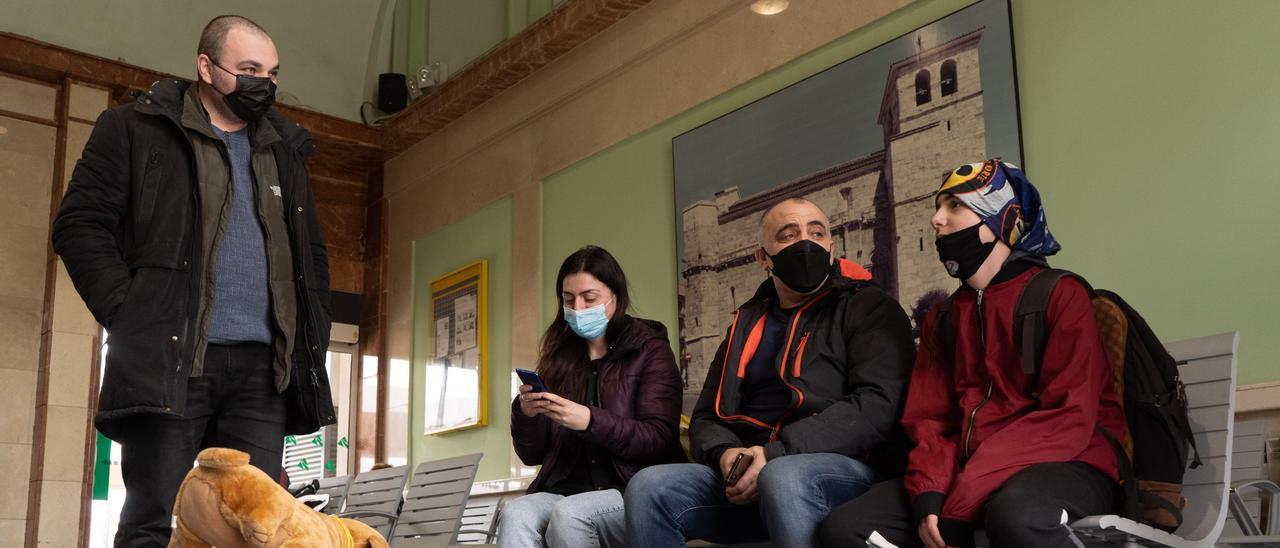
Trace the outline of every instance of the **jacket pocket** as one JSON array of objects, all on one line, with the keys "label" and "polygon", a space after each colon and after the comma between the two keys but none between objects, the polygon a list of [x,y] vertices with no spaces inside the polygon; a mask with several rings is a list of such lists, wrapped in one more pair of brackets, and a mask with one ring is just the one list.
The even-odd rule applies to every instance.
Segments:
[{"label": "jacket pocket", "polygon": [[128,254],[126,260],[130,270],[136,274],[137,270],[145,268],[154,268],[185,271],[189,269],[189,262],[183,256],[183,241],[176,239],[164,239],[149,242],[136,248]]},{"label": "jacket pocket", "polygon": [[133,276],[124,298],[112,318],[112,325],[107,327],[109,331],[122,331],[169,334],[174,323],[180,320],[186,304],[186,295],[180,289],[186,286],[177,279],[183,274],[170,268],[142,267],[133,270]]},{"label": "jacket pocket", "polygon": [[158,194],[165,172],[163,163],[164,155],[160,150],[153,150],[150,154],[142,180],[142,186],[139,193],[138,213],[136,217],[141,224],[149,226],[153,217]]}]

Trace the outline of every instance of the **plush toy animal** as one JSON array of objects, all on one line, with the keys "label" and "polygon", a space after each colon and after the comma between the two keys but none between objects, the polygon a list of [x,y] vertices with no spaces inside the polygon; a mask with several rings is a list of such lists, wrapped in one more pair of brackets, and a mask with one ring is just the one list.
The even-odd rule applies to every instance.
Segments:
[{"label": "plush toy animal", "polygon": [[380,534],[362,522],[321,514],[297,500],[259,469],[249,465],[249,455],[235,449],[209,448],[198,453],[198,466],[188,473],[180,488],[174,507],[176,525],[169,544],[169,548],[261,548],[321,547],[344,548],[387,548],[388,544]]}]

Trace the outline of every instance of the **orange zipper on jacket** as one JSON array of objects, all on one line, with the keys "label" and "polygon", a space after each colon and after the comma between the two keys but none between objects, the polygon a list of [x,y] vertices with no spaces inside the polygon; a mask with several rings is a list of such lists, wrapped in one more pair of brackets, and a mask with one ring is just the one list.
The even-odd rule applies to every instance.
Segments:
[{"label": "orange zipper on jacket", "polygon": [[805,349],[811,332],[806,332],[802,337],[798,346],[796,356],[793,362],[793,367],[792,378],[795,378],[799,376],[801,371],[801,364]]},{"label": "orange zipper on jacket", "polygon": [[[742,420],[763,428],[769,428],[769,426],[763,422],[747,416],[741,415],[724,415],[721,410],[721,398],[725,379],[729,371],[728,367],[729,363],[730,351],[726,351],[722,368],[722,376],[717,390],[715,406],[716,415],[723,420]],[[735,311],[733,321],[731,325],[728,342],[731,348],[733,343],[740,314],[740,311]]]},{"label": "orange zipper on jacket", "polygon": [[756,322],[749,333],[740,356],[737,372],[737,377],[742,380],[745,376],[745,369],[757,350],[763,335],[767,315],[762,315]]},{"label": "orange zipper on jacket", "polygon": [[[796,394],[797,398],[796,404],[779,418],[778,422],[774,426],[770,435],[770,441],[776,441],[781,428],[788,417],[804,405],[804,393],[788,382],[785,369],[788,362],[789,352],[794,335],[800,319],[804,312],[813,305],[822,300],[831,290],[827,290],[810,300],[799,308],[793,318],[789,329],[783,357],[780,363],[779,376],[783,383]],[[803,348],[810,333],[805,333],[797,350],[796,361],[793,368],[795,373],[792,378],[798,377],[800,370],[800,359],[803,354]]]}]

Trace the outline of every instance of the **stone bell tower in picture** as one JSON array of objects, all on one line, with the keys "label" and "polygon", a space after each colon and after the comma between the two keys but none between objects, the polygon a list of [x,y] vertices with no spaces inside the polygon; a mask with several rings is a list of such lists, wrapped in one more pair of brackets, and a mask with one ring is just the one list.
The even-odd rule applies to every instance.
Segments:
[{"label": "stone bell tower in picture", "polygon": [[752,296],[765,277],[752,255],[759,244],[759,221],[764,211],[783,199],[803,196],[819,206],[830,216],[835,255],[865,266],[888,292],[895,295],[909,314],[922,295],[936,288],[950,292],[957,284],[938,263],[930,220],[935,208],[931,197],[947,173],[958,165],[988,158],[978,48],[983,28],[890,64],[877,121],[883,134],[884,148],[785,182],[765,191],[743,197],[733,181],[726,181],[716,194],[688,205],[682,212],[683,244],[678,285],[680,314],[680,364],[686,380],[686,411],[691,407],[735,309]]},{"label": "stone bell tower in picture", "polygon": [[884,174],[888,196],[892,197],[892,225],[884,232],[894,237],[884,243],[896,250],[886,258],[893,263],[882,269],[893,271],[896,285],[890,289],[909,314],[922,295],[933,289],[952,290],[957,284],[938,263],[930,219],[935,211],[932,196],[948,173],[958,165],[987,159],[987,151],[978,44],[982,33],[981,29],[893,64],[890,69],[879,119],[884,132],[886,147],[886,164]]}]

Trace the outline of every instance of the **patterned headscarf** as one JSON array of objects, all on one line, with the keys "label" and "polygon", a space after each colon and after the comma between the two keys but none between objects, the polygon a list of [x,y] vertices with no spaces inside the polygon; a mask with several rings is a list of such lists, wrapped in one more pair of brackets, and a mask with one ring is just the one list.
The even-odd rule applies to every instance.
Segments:
[{"label": "patterned headscarf", "polygon": [[962,165],[949,174],[937,193],[947,193],[953,195],[977,214],[999,239],[1015,250],[1021,250],[1033,255],[1046,256],[1055,254],[1062,248],[1048,230],[1047,221],[1038,192],[1016,165],[993,159],[982,163]]}]

